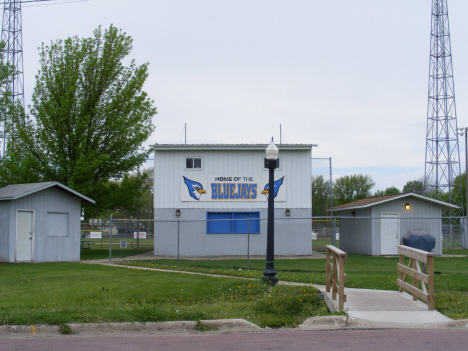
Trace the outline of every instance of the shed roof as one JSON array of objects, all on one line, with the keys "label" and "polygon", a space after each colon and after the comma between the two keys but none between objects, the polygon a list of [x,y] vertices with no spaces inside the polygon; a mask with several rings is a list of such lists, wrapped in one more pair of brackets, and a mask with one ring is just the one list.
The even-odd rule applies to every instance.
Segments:
[{"label": "shed roof", "polygon": [[0,201],[13,200],[44,190],[48,188],[54,187],[69,194],[70,195],[78,197],[84,202],[94,204],[95,201],[68,187],[56,181],[51,182],[31,183],[23,184],[19,184],[9,185],[3,188],[0,188]]},{"label": "shed roof", "polygon": [[[187,150],[227,150],[238,151],[243,150],[252,151],[259,150],[264,151],[269,144],[156,144],[150,146],[156,151],[164,151]],[[317,144],[277,144],[278,150],[310,150],[314,147],[317,147]]]},{"label": "shed roof", "polygon": [[413,197],[445,207],[454,209],[458,209],[459,207],[455,205],[431,198],[417,194],[413,193],[402,193],[404,194],[388,195],[386,196],[372,197],[355,201],[328,209],[327,211],[336,211],[367,208],[387,202],[392,201],[403,198],[409,197]]}]

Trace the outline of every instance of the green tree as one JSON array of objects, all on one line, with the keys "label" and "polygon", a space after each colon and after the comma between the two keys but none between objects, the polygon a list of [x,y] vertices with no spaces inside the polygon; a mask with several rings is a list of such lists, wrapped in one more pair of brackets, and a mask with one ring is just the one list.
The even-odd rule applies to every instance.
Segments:
[{"label": "green tree", "polygon": [[329,196],[330,192],[329,187],[329,181],[325,181],[324,177],[321,174],[312,178],[312,216],[327,216],[326,210],[329,206],[329,200],[330,202]]},{"label": "green tree", "polygon": [[401,193],[399,189],[395,187],[387,187],[385,191],[379,190],[375,192],[374,196],[381,196],[396,195]]},{"label": "green tree", "polygon": [[[102,201],[101,192],[109,188],[109,179],[120,179],[143,163],[150,151],[141,148],[154,129],[151,118],[157,113],[153,102],[142,89],[148,75],[148,64],[137,66],[133,60],[127,67],[122,62],[132,49],[132,39],[111,25],[104,33],[99,26],[93,37],[81,39],[76,37],[56,41],[47,46],[43,44],[40,50],[40,70],[37,75],[32,100],[31,117],[23,114],[14,115],[8,127],[11,138],[6,155],[0,167],[0,179],[2,184],[53,180],[58,181],[90,197]],[[96,207],[105,207],[102,203]]]},{"label": "green tree", "polygon": [[[454,184],[455,186],[459,186],[461,187],[461,191],[460,192],[456,192],[455,196],[457,197],[456,199],[452,199],[452,203],[459,203],[463,202],[463,214],[467,215],[466,208],[467,210],[466,197],[466,173],[463,173],[455,178],[454,180]],[[462,199],[459,198],[461,195]],[[444,201],[448,201],[448,199]]]},{"label": "green tree", "polygon": [[425,193],[424,182],[421,180],[412,180],[414,181],[409,181],[404,185],[403,189],[403,193],[413,193],[421,195],[425,195]]},{"label": "green tree", "polygon": [[375,183],[371,177],[367,175],[357,174],[353,174],[351,175],[343,176],[339,178],[334,182],[333,191],[334,195],[333,204],[335,206],[366,198],[371,196],[371,190]]}]

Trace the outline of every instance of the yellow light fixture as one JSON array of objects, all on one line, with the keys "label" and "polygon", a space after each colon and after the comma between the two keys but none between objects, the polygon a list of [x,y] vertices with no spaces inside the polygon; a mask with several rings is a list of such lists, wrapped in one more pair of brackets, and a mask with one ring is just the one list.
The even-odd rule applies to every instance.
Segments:
[{"label": "yellow light fixture", "polygon": [[180,216],[180,209],[177,209],[176,212],[176,216]]},{"label": "yellow light fixture", "polygon": [[286,209],[286,216],[290,216],[290,209]]},{"label": "yellow light fixture", "polygon": [[409,203],[405,203],[405,210],[410,210],[410,204]]}]

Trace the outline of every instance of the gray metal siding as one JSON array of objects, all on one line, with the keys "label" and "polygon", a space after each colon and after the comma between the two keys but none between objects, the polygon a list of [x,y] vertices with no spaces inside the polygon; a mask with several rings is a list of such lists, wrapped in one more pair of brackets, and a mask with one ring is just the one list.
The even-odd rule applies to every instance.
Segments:
[{"label": "gray metal siding", "polygon": [[352,216],[352,210],[345,211],[341,211],[340,226],[340,249],[349,254],[373,255],[372,245],[373,247],[372,224],[370,218],[358,218],[361,217],[370,217],[371,213],[371,209],[360,209],[355,211],[355,217]]},{"label": "gray metal siding", "polygon": [[[260,209],[260,234],[207,234],[206,223],[206,212],[213,209],[181,209],[181,216],[176,218],[174,209],[157,209],[155,213],[155,223],[154,252],[156,256],[176,256],[179,239],[179,256],[215,256],[238,255],[247,255],[248,241],[250,236],[250,255],[266,255],[267,209]],[[275,255],[310,255],[312,251],[311,236],[312,225],[310,217],[310,210],[291,210],[291,216],[285,219],[285,209],[275,209]],[[241,212],[242,210],[235,208],[222,210]],[[180,220],[179,225],[176,220]]]},{"label": "gray metal siding", "polygon": [[[11,201],[11,205],[10,212],[12,216],[9,224],[13,224],[11,234],[14,238],[16,234],[15,232],[16,210],[34,210],[34,238],[33,259],[35,262],[58,261],[75,261],[80,259],[80,227],[81,201],[78,197],[73,196],[54,188],[49,188],[42,191]],[[47,228],[47,212],[55,212],[64,214],[68,214],[68,237],[56,237],[48,235],[50,228]],[[14,243],[13,246],[13,258],[14,256]]]},{"label": "gray metal siding", "polygon": [[[408,196],[407,198],[399,199],[378,205],[372,207],[372,216],[375,218],[380,218],[381,213],[400,213],[400,244],[403,245],[403,238],[409,231],[425,231],[436,238],[436,245],[432,253],[438,255],[442,255],[442,224],[441,219],[442,213],[439,205]],[[374,255],[380,255],[381,242],[380,225],[379,220],[373,220],[373,234],[374,242],[373,249]],[[410,203],[410,210],[404,210],[405,203]]]},{"label": "gray metal siding", "polygon": [[9,209],[10,205],[10,201],[0,201],[0,262],[12,262],[10,258],[11,257],[10,252],[11,241],[10,234],[10,213]]},{"label": "gray metal siding", "polygon": [[[266,203],[258,202],[253,203],[245,202],[181,202],[181,175],[226,176],[268,175],[268,170],[263,168],[265,151],[195,151],[156,151],[154,165],[154,209],[177,208],[211,208],[216,209],[239,208],[260,209],[265,207]],[[275,179],[286,176],[287,202],[277,202],[274,207],[281,208],[297,208],[301,209],[311,208],[311,155],[310,150],[300,150],[290,151],[286,150],[279,153],[281,168],[275,172]],[[202,157],[202,170],[185,170],[185,157]]]}]

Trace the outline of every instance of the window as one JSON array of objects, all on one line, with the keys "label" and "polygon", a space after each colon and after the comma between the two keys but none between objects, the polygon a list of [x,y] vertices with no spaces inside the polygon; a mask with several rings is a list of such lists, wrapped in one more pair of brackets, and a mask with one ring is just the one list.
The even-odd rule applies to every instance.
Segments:
[{"label": "window", "polygon": [[52,237],[50,236],[57,237],[69,237],[68,230],[68,213],[64,213],[48,212],[47,215],[47,236]]},{"label": "window", "polygon": [[260,212],[207,212],[207,234],[260,234]]},{"label": "window", "polygon": [[200,158],[186,158],[186,168],[189,169],[201,169],[202,167],[202,159]]}]

